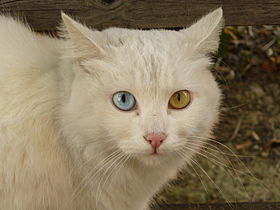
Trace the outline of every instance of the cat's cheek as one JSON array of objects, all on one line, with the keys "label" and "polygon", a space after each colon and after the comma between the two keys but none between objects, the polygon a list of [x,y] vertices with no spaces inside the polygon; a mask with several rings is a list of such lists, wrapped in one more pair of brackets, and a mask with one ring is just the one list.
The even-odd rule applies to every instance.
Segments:
[{"label": "cat's cheek", "polygon": [[145,156],[151,153],[152,151],[151,147],[145,141],[140,139],[141,140],[136,140],[132,141],[130,140],[120,141],[118,145],[119,145],[119,147],[124,153],[132,156],[137,157]]}]

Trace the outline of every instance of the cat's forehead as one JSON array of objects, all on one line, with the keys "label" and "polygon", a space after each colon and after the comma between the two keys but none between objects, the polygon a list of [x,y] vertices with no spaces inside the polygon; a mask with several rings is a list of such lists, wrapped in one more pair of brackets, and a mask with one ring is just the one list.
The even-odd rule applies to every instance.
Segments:
[{"label": "cat's forehead", "polygon": [[115,73],[116,83],[120,85],[126,85],[130,88],[137,89],[146,89],[155,92],[161,84],[166,86],[167,89],[173,78],[170,76],[173,69],[167,67],[172,59],[171,48],[174,44],[174,39],[171,39],[172,34],[164,31],[145,31],[121,29],[109,29],[103,32],[106,37],[105,44],[107,48],[113,51],[112,59],[114,64],[116,64],[115,69],[111,69]]},{"label": "cat's forehead", "polygon": [[176,31],[156,30],[145,31],[139,30],[132,30],[116,28],[106,29],[108,30],[103,31],[104,35],[104,47],[108,49],[111,53],[111,57],[114,61],[120,65],[124,65],[121,71],[129,71],[130,73],[134,73],[134,76],[140,73],[144,77],[150,77],[148,79],[152,77],[156,77],[161,78],[169,71],[170,74],[175,68],[167,68],[168,65],[172,65],[180,59],[182,52],[181,47],[179,43],[181,37]]},{"label": "cat's forehead", "polygon": [[146,47],[150,45],[156,47],[160,49],[168,48],[171,45],[177,42],[181,39],[181,34],[175,31],[163,30],[140,30],[134,29],[114,28],[110,28],[103,31],[102,30],[103,37],[108,45],[119,47],[125,46],[128,47],[137,47],[137,50],[143,50],[147,49]]},{"label": "cat's forehead", "polygon": [[194,63],[197,62],[186,57],[187,53],[184,52],[184,49],[180,43],[182,37],[177,32],[173,31],[157,30],[147,31],[112,28],[103,31],[103,47],[110,51],[111,61],[103,67],[106,73],[107,71],[109,76],[105,75],[107,90],[125,90],[135,92],[147,93],[150,95],[161,95],[165,93],[169,94],[174,91],[187,88],[195,80],[193,72],[203,69],[208,63],[206,62],[202,62]]}]

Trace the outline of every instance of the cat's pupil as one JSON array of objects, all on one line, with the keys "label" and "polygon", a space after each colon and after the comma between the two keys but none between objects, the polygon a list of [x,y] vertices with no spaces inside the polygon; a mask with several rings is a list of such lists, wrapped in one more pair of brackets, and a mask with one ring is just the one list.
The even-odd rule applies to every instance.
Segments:
[{"label": "cat's pupil", "polygon": [[126,101],[126,97],[124,93],[121,97],[122,104],[123,103],[127,102]]},{"label": "cat's pupil", "polygon": [[180,101],[180,93],[175,94],[177,95],[177,100]]}]

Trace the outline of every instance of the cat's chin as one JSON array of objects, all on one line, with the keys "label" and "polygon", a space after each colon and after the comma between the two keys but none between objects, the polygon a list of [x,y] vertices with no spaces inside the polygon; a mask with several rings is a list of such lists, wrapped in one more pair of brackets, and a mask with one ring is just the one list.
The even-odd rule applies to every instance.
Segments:
[{"label": "cat's chin", "polygon": [[165,154],[145,154],[147,155],[142,155],[137,157],[137,158],[140,162],[146,166],[150,166],[148,167],[155,166],[160,166],[168,160],[168,159]]}]

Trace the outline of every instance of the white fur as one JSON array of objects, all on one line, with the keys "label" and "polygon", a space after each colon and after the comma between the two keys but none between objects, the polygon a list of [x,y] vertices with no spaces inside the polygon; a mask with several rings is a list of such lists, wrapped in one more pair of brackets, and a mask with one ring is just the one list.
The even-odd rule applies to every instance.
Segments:
[{"label": "white fur", "polygon": [[[0,209],[44,210],[49,209],[63,209],[138,210],[147,209],[152,196],[189,161],[202,144],[201,140],[189,151],[185,147],[192,136],[207,137],[217,119],[220,100],[220,92],[215,81],[208,68],[210,64],[207,54],[216,50],[218,46],[219,34],[222,24],[222,9],[217,9],[189,28],[180,31],[154,30],[146,31],[112,28],[100,32],[91,30],[62,14],[64,25],[63,36],[69,39],[57,39],[36,34],[23,24],[9,17],[0,16]],[[113,106],[111,100],[113,93],[123,90],[128,91],[134,95],[137,101],[137,110],[126,112],[120,111]],[[191,92],[192,102],[188,107],[182,110],[170,110],[167,105],[170,97],[175,91],[186,89]],[[163,132],[169,136],[159,149],[159,155],[150,155],[152,148],[143,138],[146,133]],[[183,152],[187,156],[183,158],[178,154]]]}]

